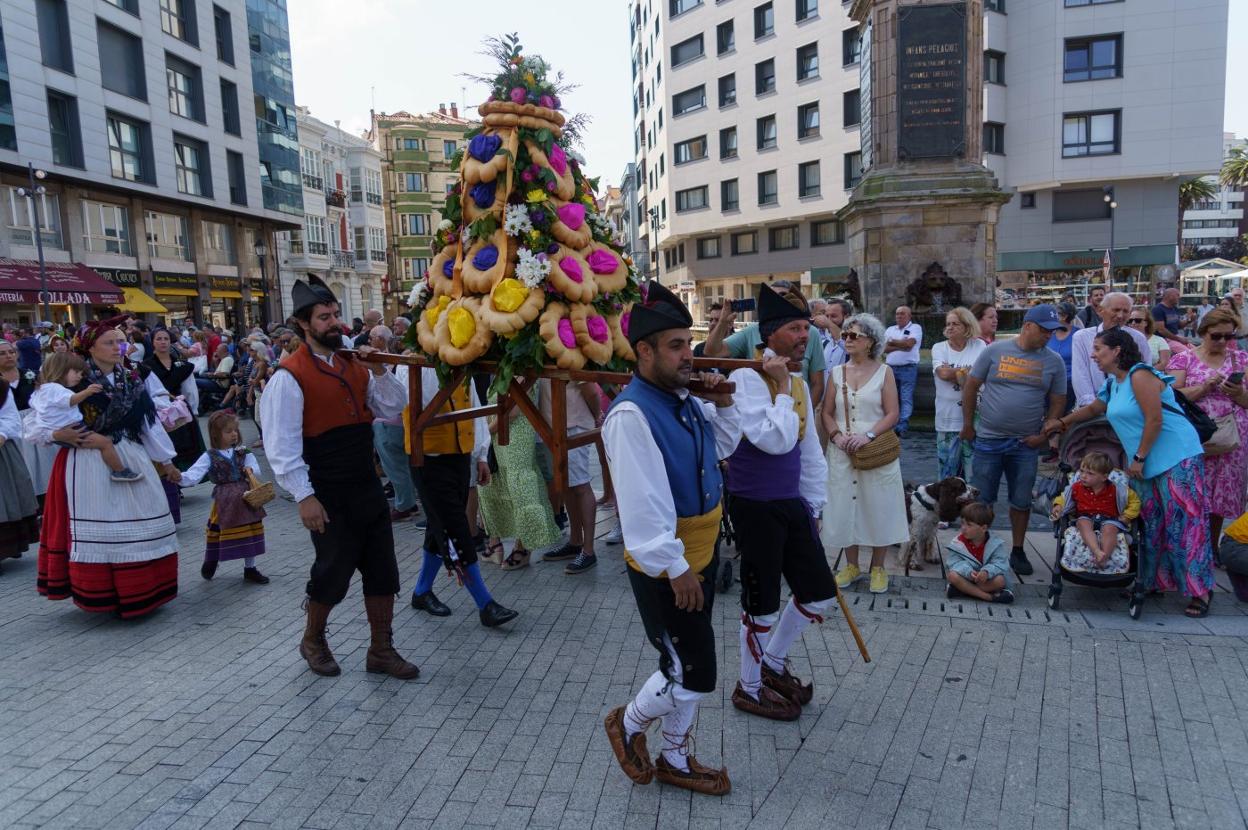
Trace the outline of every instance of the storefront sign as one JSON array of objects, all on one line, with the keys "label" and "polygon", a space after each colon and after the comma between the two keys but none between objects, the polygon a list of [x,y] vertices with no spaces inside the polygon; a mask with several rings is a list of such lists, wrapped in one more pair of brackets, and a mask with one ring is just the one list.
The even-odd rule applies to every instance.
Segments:
[{"label": "storefront sign", "polygon": [[140,278],[138,272],[133,270],[113,269],[93,267],[93,270],[114,285],[125,287],[137,288],[141,287]]},{"label": "storefront sign", "polygon": [[966,40],[966,4],[960,2],[943,5],[906,6],[898,10],[898,74],[897,83],[899,126],[898,153],[900,159],[962,157],[966,150],[965,126]]},{"label": "storefront sign", "polygon": [[232,291],[237,292],[241,290],[241,285],[239,277],[230,277],[212,276],[208,278],[211,291]]},{"label": "storefront sign", "polygon": [[[1094,249],[1086,251],[1050,251],[998,252],[997,265],[999,271],[1070,271],[1100,269],[1105,255],[1104,249]],[[1153,245],[1115,248],[1114,257],[1115,267],[1136,267],[1174,263],[1174,245]]]},{"label": "storefront sign", "polygon": [[192,274],[180,274],[156,273],[154,276],[154,285],[157,292],[164,288],[173,289],[194,290],[198,290],[198,281],[196,275]]}]

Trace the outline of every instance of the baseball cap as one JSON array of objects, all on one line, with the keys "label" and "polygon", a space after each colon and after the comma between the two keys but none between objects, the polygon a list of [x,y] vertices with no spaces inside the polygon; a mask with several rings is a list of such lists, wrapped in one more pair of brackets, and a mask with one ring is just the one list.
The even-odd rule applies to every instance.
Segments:
[{"label": "baseball cap", "polygon": [[1028,309],[1024,319],[1023,323],[1034,323],[1049,331],[1059,330],[1066,330],[1066,326],[1061,322],[1055,306],[1051,304],[1042,304]]}]

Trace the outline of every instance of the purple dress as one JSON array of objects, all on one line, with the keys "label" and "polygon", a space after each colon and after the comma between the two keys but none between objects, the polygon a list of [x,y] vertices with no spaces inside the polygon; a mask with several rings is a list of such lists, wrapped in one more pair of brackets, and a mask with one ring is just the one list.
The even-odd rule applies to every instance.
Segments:
[{"label": "purple dress", "polygon": [[[1239,445],[1230,453],[1204,458],[1205,474],[1205,489],[1208,494],[1211,513],[1229,519],[1236,519],[1244,512],[1248,482],[1248,410],[1236,404],[1219,388],[1195,402],[1199,408],[1215,420],[1228,415],[1234,415],[1239,435]],[[1185,371],[1185,387],[1199,385],[1216,376],[1224,378],[1235,372],[1244,372],[1248,366],[1248,353],[1233,349],[1227,351],[1225,361],[1219,369],[1213,369],[1202,362],[1195,350],[1181,352],[1173,356],[1167,367],[1168,372]]]}]

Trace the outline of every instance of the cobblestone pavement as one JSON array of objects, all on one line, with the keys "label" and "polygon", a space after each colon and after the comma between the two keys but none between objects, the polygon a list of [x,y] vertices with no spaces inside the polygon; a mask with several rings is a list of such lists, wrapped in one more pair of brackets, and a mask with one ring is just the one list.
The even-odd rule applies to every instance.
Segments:
[{"label": "cobblestone pavement", "polygon": [[[381,679],[362,671],[368,633],[357,587],[331,619],[330,641],[345,671],[338,679],[312,676],[296,652],[310,546],[289,501],[275,500],[266,523],[270,551],[259,563],[274,582],[264,587],[242,583],[240,564],[227,562],[210,583],[198,575],[209,487],[192,489],[184,506],[180,596],[147,620],[125,623],[37,597],[34,556],[5,563],[0,581],[0,827],[312,827],[826,828],[831,827],[1243,827],[1248,810],[1248,721],[1236,705],[1248,699],[1248,619],[1223,589],[1206,621],[1185,620],[1175,599],[1151,605],[1139,622],[1130,621],[1118,596],[1068,587],[1060,613],[1045,608],[1042,585],[1024,585],[1013,608],[946,602],[935,578],[896,578],[888,595],[852,594],[852,607],[872,654],[870,665],[859,658],[839,612],[809,631],[794,653],[796,672],[815,678],[815,699],[796,723],[749,719],[728,704],[737,664],[735,590],[720,596],[715,609],[721,639],[720,690],[706,701],[696,727],[697,754],[705,763],[726,763],[735,786],[726,798],[697,797],[655,784],[634,787],[617,768],[600,726],[605,711],[628,700],[657,662],[643,638],[617,547],[601,547],[601,565],[584,576],[567,577],[553,564],[486,576],[500,601],[523,612],[505,631],[480,628],[468,596],[442,576],[436,588],[455,614],[442,621],[401,608],[396,617],[395,645],[423,668],[418,682]],[[395,532],[405,584],[415,579],[420,533],[407,523]],[[919,448],[930,436],[907,439],[907,473],[922,480]],[[1037,532],[1033,550],[1052,542]],[[599,533],[613,525],[605,511]]]}]

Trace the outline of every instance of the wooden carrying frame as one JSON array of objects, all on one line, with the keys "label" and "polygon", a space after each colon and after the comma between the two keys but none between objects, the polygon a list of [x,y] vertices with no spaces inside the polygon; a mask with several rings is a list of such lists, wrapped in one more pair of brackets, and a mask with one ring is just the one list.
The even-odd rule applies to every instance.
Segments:
[{"label": "wooden carrying frame", "polygon": [[[449,400],[454,391],[469,378],[469,372],[493,374],[497,369],[497,363],[482,361],[454,369],[449,383],[438,389],[427,407],[421,407],[424,384],[421,369],[432,365],[424,356],[374,352],[364,356],[353,350],[342,351],[364,362],[408,366],[408,428],[415,438],[428,427],[484,417],[498,417],[496,439],[501,446],[509,443],[510,412],[514,406],[526,417],[543,443],[550,449],[553,460],[553,484],[559,492],[566,490],[568,478],[568,451],[598,441],[600,428],[589,429],[574,436],[567,435],[566,387],[569,382],[589,382],[622,386],[633,380],[633,373],[545,368],[539,373],[513,378],[509,388],[496,403],[445,413],[438,412]],[[695,358],[693,362],[694,369],[716,369],[761,368],[762,362],[724,358]],[[549,423],[527,395],[540,377],[551,382],[551,417]],[[422,441],[412,440],[410,458],[412,466],[423,466],[424,454]],[[730,393],[734,391],[733,384],[721,382],[714,391]],[[694,380],[688,387],[694,393],[708,388]]]}]

